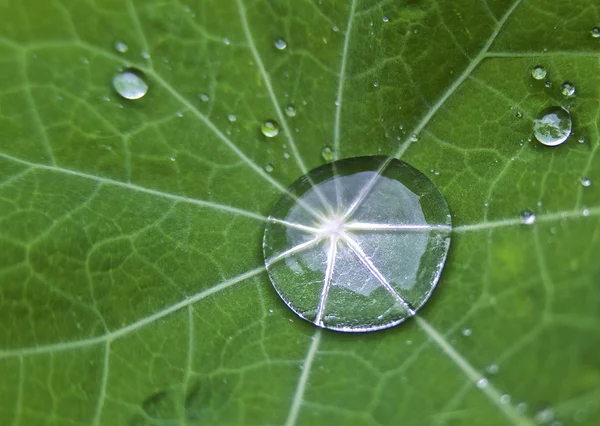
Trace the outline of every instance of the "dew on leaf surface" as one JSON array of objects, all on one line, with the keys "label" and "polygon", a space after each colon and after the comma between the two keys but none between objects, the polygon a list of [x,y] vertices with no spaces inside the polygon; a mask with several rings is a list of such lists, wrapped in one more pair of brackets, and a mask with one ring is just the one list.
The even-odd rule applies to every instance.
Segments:
[{"label": "dew on leaf surface", "polygon": [[113,85],[118,94],[127,99],[133,100],[141,98],[148,92],[148,85],[145,81],[141,72],[135,69],[131,68],[123,71],[117,74],[113,77]]},{"label": "dew on leaf surface", "polygon": [[269,173],[273,172],[274,168],[273,165],[269,164],[266,164],[265,167],[265,171],[267,171]]},{"label": "dew on leaf surface", "polygon": [[293,105],[289,105],[285,108],[285,112],[288,117],[294,117],[296,114],[296,109]]},{"label": "dew on leaf surface", "polygon": [[209,96],[207,94],[203,93],[202,92],[199,96],[201,100],[201,101],[206,102],[210,101],[209,100]]},{"label": "dew on leaf surface", "polygon": [[536,216],[535,215],[532,211],[528,209],[525,209],[521,211],[520,215],[520,219],[522,223],[526,225],[530,225],[534,224],[536,220]]},{"label": "dew on leaf surface", "polygon": [[572,83],[566,82],[561,86],[561,91],[564,96],[569,97],[575,96],[576,90],[575,86]]},{"label": "dew on leaf surface", "polygon": [[591,31],[591,36],[594,38],[600,38],[600,28],[598,27],[594,27]]},{"label": "dew on leaf surface", "polygon": [[537,80],[541,80],[545,78],[547,74],[547,70],[543,67],[541,66],[537,66],[532,69],[531,74],[533,78]]},{"label": "dew on leaf surface", "polygon": [[280,199],[271,211],[263,240],[264,256],[270,279],[281,298],[296,314],[320,327],[347,332],[373,331],[394,326],[406,320],[425,304],[436,286],[444,264],[450,242],[451,220],[447,204],[437,187],[422,173],[402,161],[382,156],[369,156],[345,159],[321,166],[298,179]]},{"label": "dew on leaf surface", "polygon": [[274,42],[274,46],[279,50],[284,50],[287,46],[287,44],[285,40],[281,38],[279,38]]},{"label": "dew on leaf surface", "polygon": [[551,107],[541,111],[535,119],[533,128],[536,139],[543,144],[549,146],[556,146],[565,142],[571,133],[572,129],[572,121],[570,113],[566,110],[560,107]]},{"label": "dew on leaf surface", "polygon": [[264,136],[271,138],[277,136],[279,132],[279,127],[278,123],[272,120],[266,120],[261,126],[261,132],[262,132]]},{"label": "dew on leaf surface", "polygon": [[121,41],[117,41],[114,45],[115,49],[120,53],[126,53],[128,50],[128,45],[125,43]]},{"label": "dew on leaf surface", "polygon": [[587,177],[583,177],[581,180],[581,184],[585,187],[590,187],[592,182],[591,183],[591,179]]},{"label": "dew on leaf surface", "polygon": [[321,151],[321,155],[324,160],[329,162],[332,161],[333,157],[333,151],[331,147],[327,145],[323,147],[323,148]]}]

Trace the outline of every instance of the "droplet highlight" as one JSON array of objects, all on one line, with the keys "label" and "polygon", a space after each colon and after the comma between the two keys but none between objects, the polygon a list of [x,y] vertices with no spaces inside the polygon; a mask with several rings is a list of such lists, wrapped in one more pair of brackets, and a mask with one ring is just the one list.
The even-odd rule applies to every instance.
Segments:
[{"label": "droplet highlight", "polygon": [[288,117],[292,117],[296,116],[296,109],[293,105],[289,105],[285,107],[285,112]]},{"label": "droplet highlight", "polygon": [[525,209],[521,211],[520,215],[520,219],[523,224],[527,225],[531,225],[535,223],[536,219],[536,215],[532,211],[528,209]]},{"label": "droplet highlight", "polygon": [[591,36],[594,38],[600,38],[600,28],[598,27],[594,27],[591,31]]},{"label": "droplet highlight", "polygon": [[286,49],[287,45],[286,41],[282,38],[278,38],[274,43],[274,45],[278,50],[282,50]]},{"label": "droplet highlight", "polygon": [[263,135],[269,138],[272,138],[278,135],[279,131],[279,126],[277,122],[273,120],[266,120],[261,126],[261,131]]},{"label": "droplet highlight", "polygon": [[148,92],[148,84],[145,82],[143,74],[138,70],[130,68],[123,71],[117,74],[113,77],[113,86],[119,95],[126,99],[134,100],[142,98]]},{"label": "droplet highlight", "polygon": [[585,187],[590,187],[592,183],[590,178],[586,177],[583,177],[581,180],[581,184]]},{"label": "droplet highlight", "polygon": [[345,159],[318,167],[296,181],[281,198],[270,213],[263,240],[265,262],[272,284],[284,302],[300,317],[321,327],[344,332],[361,332],[378,330],[394,326],[413,316],[429,299],[439,279],[450,243],[451,223],[449,208],[437,187],[423,174],[404,162],[384,156],[368,156]]},{"label": "droplet highlight", "polygon": [[565,142],[571,133],[572,129],[572,120],[569,112],[561,107],[551,107],[540,112],[535,119],[533,128],[536,139],[543,144],[547,146],[556,146]]},{"label": "droplet highlight", "polygon": [[114,45],[115,49],[117,52],[122,53],[126,53],[128,50],[128,45],[125,43],[121,41],[117,41]]}]

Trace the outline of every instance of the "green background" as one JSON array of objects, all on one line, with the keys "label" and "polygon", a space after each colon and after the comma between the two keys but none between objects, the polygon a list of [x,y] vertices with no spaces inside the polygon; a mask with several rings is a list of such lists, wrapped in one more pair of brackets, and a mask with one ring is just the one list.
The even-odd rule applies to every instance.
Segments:
[{"label": "green background", "polygon": [[[419,1],[321,0],[2,0],[0,10],[0,425],[59,425],[411,425],[600,424],[600,190],[599,127],[600,103],[600,41],[589,33],[600,21],[600,4],[594,0],[425,0]],[[305,172],[323,163],[320,151],[329,144],[339,158],[370,154],[396,155],[424,172],[439,186],[450,206],[455,227],[449,258],[437,291],[416,319],[387,331],[355,336],[322,331],[299,319],[278,299],[264,271],[261,244],[265,217],[284,189]],[[547,148],[531,140],[532,117],[550,105],[571,106],[576,135],[557,148]],[[122,100],[112,89],[111,78],[123,66],[135,66],[145,73],[150,91],[139,101]],[[260,135],[260,125],[266,118],[280,121],[280,134],[271,140]],[[529,76],[534,65],[546,66],[551,88]],[[534,226],[521,225],[517,216],[526,207],[538,214]],[[559,92],[564,80],[576,84],[576,98],[566,100]],[[290,103],[298,110],[292,119],[281,112]],[[281,52],[272,45],[281,36],[289,46]],[[124,55],[114,50],[116,40],[130,46]],[[579,181],[586,175],[593,183],[585,189]],[[499,368],[495,374],[485,372],[495,363]]]}]

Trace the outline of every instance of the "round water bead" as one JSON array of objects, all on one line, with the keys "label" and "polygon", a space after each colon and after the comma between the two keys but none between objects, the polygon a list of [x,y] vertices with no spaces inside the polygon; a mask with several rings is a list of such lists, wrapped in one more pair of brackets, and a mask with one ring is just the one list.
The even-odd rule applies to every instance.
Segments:
[{"label": "round water bead", "polygon": [[271,212],[264,234],[263,247],[265,261],[270,278],[280,297],[296,314],[320,327],[347,332],[373,331],[394,326],[413,316],[429,299],[439,279],[450,244],[451,218],[447,203],[436,186],[422,173],[404,162],[383,156],[368,156],[341,160],[318,167],[296,181],[280,199]]},{"label": "round water bead", "polygon": [[278,123],[273,120],[266,120],[261,126],[261,132],[262,132],[264,136],[271,138],[277,136],[279,132],[279,127]]},{"label": "round water bead", "polygon": [[136,69],[130,68],[124,70],[113,77],[113,85],[118,94],[127,99],[133,100],[141,98],[148,92],[148,84],[144,81],[143,74]]},{"label": "round water bead", "polygon": [[543,67],[541,66],[537,66],[532,69],[531,74],[533,78],[537,80],[541,80],[545,78],[547,74],[547,70]]},{"label": "round water bead", "polygon": [[534,121],[534,125],[533,128],[536,139],[543,144],[549,146],[556,146],[565,142],[571,133],[572,129],[572,120],[569,112],[561,107],[551,107],[540,112]]}]

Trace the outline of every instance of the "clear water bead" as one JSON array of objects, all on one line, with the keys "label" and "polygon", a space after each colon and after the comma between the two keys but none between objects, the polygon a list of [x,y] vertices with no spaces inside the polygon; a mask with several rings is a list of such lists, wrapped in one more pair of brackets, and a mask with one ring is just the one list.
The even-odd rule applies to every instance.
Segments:
[{"label": "clear water bead", "polygon": [[535,215],[532,211],[528,209],[524,209],[520,214],[520,219],[522,223],[526,225],[530,225],[534,224],[536,220],[536,216]]},{"label": "clear water bead", "polygon": [[445,261],[450,242],[451,220],[447,204],[438,189],[425,175],[402,161],[382,156],[369,156],[345,159],[318,167],[296,181],[281,198],[272,210],[264,233],[263,250],[270,279],[281,298],[298,316],[320,327],[347,332],[373,331],[394,326],[413,316],[427,301],[435,288]]},{"label": "clear water bead", "polygon": [[537,66],[532,69],[531,74],[533,78],[537,80],[541,80],[545,78],[547,74],[547,70],[543,67],[541,66]]},{"label": "clear water bead", "polygon": [[331,147],[327,145],[325,146],[324,146],[321,152],[321,155],[324,160],[328,162],[332,161],[333,157],[333,151]]},{"label": "clear water bead", "polygon": [[230,123],[236,122],[237,118],[235,114],[228,114],[227,118]]},{"label": "clear water bead", "polygon": [[561,86],[561,91],[564,96],[569,97],[575,96],[576,92],[576,88],[575,87],[572,83],[566,82]]},{"label": "clear water bead", "polygon": [[294,117],[296,114],[296,109],[293,105],[289,105],[285,107],[285,112],[288,117]]},{"label": "clear water bead", "polygon": [[566,110],[560,107],[551,107],[540,112],[535,119],[533,128],[536,139],[543,144],[549,146],[556,146],[565,142],[571,133],[572,129],[572,121],[570,113]]},{"label": "clear water bead", "polygon": [[590,178],[586,177],[583,177],[581,180],[581,184],[585,187],[590,187],[592,183]]},{"label": "clear water bead", "polygon": [[203,93],[202,92],[199,96],[202,102],[208,102],[209,100],[209,96],[207,94]]},{"label": "clear water bead", "polygon": [[128,51],[128,47],[127,44],[121,41],[116,41],[118,42],[115,42],[114,46],[118,53],[125,53]]},{"label": "clear water bead", "polygon": [[273,172],[274,168],[273,165],[269,164],[266,164],[265,167],[265,171],[267,171],[269,173]]},{"label": "clear water bead", "polygon": [[263,135],[267,137],[272,138],[278,135],[279,131],[279,126],[277,122],[273,120],[266,120],[261,126],[261,131]]},{"label": "clear water bead", "polygon": [[284,50],[287,46],[287,45],[286,41],[282,38],[278,38],[274,43],[274,46],[279,50]]},{"label": "clear water bead", "polygon": [[591,31],[591,36],[594,38],[600,38],[600,28],[598,27],[594,27]]},{"label": "clear water bead", "polygon": [[484,389],[488,387],[489,383],[488,379],[484,377],[483,377],[479,379],[476,384],[479,389]]},{"label": "clear water bead", "polygon": [[124,98],[132,100],[141,98],[148,92],[148,84],[144,81],[143,74],[138,70],[131,68],[123,71],[117,74],[113,77],[113,85],[118,94]]}]

